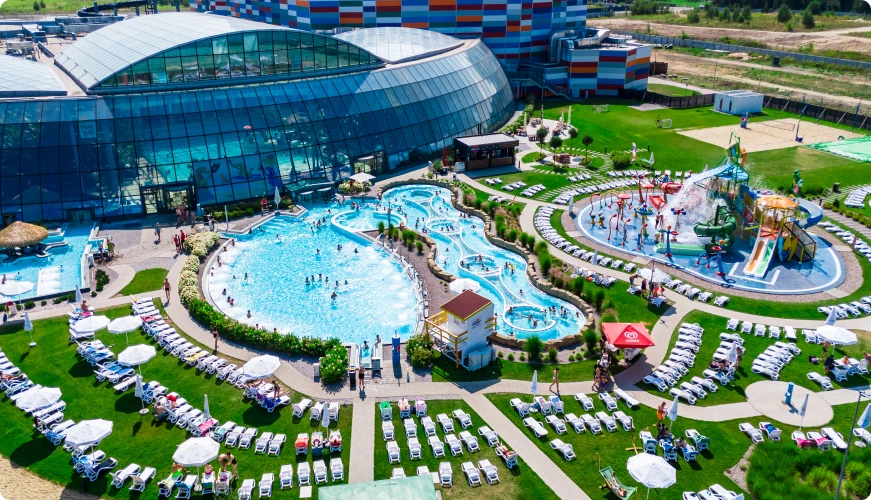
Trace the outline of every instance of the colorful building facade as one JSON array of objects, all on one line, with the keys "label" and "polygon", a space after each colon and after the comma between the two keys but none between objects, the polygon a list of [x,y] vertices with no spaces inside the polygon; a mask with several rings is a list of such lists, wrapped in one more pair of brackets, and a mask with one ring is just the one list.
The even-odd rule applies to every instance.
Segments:
[{"label": "colorful building facade", "polygon": [[399,27],[428,29],[460,38],[482,38],[493,53],[505,66],[512,67],[527,61],[545,61],[552,33],[585,28],[587,0],[362,0],[191,0],[191,10],[225,15],[309,31],[332,30],[339,28]]}]

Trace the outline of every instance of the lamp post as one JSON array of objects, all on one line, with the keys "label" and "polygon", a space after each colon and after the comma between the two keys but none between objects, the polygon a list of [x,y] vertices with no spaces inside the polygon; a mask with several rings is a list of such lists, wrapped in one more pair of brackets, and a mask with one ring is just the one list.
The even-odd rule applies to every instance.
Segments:
[{"label": "lamp post", "polygon": [[[871,392],[862,391],[858,391],[858,396],[851,427],[850,434],[848,435],[847,446],[845,452],[839,477],[837,489],[836,488],[835,500],[839,499],[842,484],[844,477],[848,454],[853,435],[856,425],[856,421],[858,416],[858,412],[862,399],[867,397],[871,399]],[[871,408],[871,404],[869,404],[869,408]]]}]

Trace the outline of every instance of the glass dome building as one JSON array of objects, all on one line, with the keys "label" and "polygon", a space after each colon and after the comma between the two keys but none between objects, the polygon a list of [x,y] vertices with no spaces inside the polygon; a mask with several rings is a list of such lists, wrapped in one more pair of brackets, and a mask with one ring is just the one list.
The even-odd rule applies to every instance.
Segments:
[{"label": "glass dome building", "polygon": [[441,34],[402,28],[393,33],[380,33],[378,28],[332,37],[232,18],[193,13],[170,13],[132,18],[95,32],[66,48],[54,62],[87,95],[30,99],[0,98],[0,206],[5,220],[59,220],[83,213],[97,218],[171,211],[183,202],[186,206],[222,204],[271,194],[276,187],[293,193],[313,184],[339,182],[359,170],[381,173],[437,154],[457,136],[488,132],[504,124],[514,112],[513,94],[499,62],[480,40],[461,40]]}]

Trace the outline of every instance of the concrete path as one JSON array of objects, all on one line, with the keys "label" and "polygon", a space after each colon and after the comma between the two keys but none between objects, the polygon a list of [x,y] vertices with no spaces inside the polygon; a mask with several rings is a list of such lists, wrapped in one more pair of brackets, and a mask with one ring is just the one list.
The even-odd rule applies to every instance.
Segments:
[{"label": "concrete path", "polygon": [[824,210],[824,215],[834,221],[839,225],[853,232],[861,235],[865,237],[865,239],[871,240],[871,228],[868,227],[848,217],[834,212],[830,210]]}]

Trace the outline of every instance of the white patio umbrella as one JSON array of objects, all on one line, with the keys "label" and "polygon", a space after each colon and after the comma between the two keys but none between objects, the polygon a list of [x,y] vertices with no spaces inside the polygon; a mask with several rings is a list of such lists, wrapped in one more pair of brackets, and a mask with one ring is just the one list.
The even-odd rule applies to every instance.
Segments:
[{"label": "white patio umbrella", "polygon": [[204,404],[203,415],[206,420],[210,419],[211,417],[209,406],[208,397],[208,395],[204,395]]},{"label": "white patio umbrella", "polygon": [[32,335],[33,325],[30,319],[28,311],[25,311],[24,324],[24,330],[29,332],[30,338],[31,341],[29,345],[31,348],[36,346],[36,342],[33,339]]},{"label": "white patio umbrella", "polygon": [[466,290],[470,290],[477,293],[480,289],[480,283],[472,279],[468,278],[459,278],[449,284],[449,289],[452,293],[456,294],[460,294]]},{"label": "white patio umbrella", "polygon": [[129,337],[127,334],[141,327],[143,323],[140,316],[124,316],[111,321],[108,325],[108,332],[114,334],[125,334],[127,341],[128,346],[129,344]]},{"label": "white patio umbrella", "polygon": [[111,434],[114,422],[97,418],[96,420],[86,420],[80,422],[69,429],[64,442],[74,447],[81,446],[89,446],[97,444]]},{"label": "white patio umbrella", "polygon": [[7,296],[13,296],[22,294],[34,289],[34,283],[27,281],[8,281],[5,283],[0,285],[0,294]]},{"label": "white patio umbrella", "polygon": [[243,374],[252,378],[259,379],[268,377],[277,371],[280,365],[280,360],[276,356],[270,355],[263,355],[252,358],[243,365]]},{"label": "white patio umbrella", "polygon": [[643,268],[638,271],[637,274],[640,278],[644,279],[652,283],[660,283],[671,278],[669,275],[663,271],[659,269]]},{"label": "white patio umbrella", "polygon": [[81,304],[83,301],[83,299],[80,288],[77,283],[76,289],[75,300],[76,305],[77,304]]},{"label": "white patio umbrella", "polygon": [[199,467],[214,460],[218,457],[220,446],[218,442],[209,437],[195,437],[187,440],[180,444],[173,456],[174,461],[186,467]]},{"label": "white patio umbrella", "polygon": [[852,345],[857,343],[857,336],[852,332],[844,328],[831,325],[826,325],[816,329],[815,331],[818,337],[821,337],[833,344],[842,345]]},{"label": "white patio umbrella", "polygon": [[533,375],[531,387],[531,392],[533,396],[535,396],[537,392],[538,383],[537,370],[535,370]]},{"label": "white patio umbrella", "polygon": [[[145,344],[139,344],[127,348],[118,355],[118,363],[123,366],[133,366],[138,367],[139,371],[137,382],[136,393],[138,397],[142,398],[142,378],[141,365],[148,361],[156,356],[156,351],[153,346]],[[142,416],[148,412],[143,399],[141,411],[139,412]]]},{"label": "white patio umbrella", "polygon": [[678,397],[675,397],[673,402],[666,416],[673,422],[678,418],[678,411],[679,401]]},{"label": "white patio umbrella", "polygon": [[598,263],[598,252],[597,248],[594,252],[593,256],[591,260],[591,263],[595,265]]},{"label": "white patio umbrella", "polygon": [[92,333],[107,327],[111,321],[108,317],[100,315],[96,316],[92,316],[79,320],[71,328],[77,333]]},{"label": "white patio umbrella", "polygon": [[834,325],[837,319],[836,311],[836,307],[831,307],[825,324],[830,326]]},{"label": "white patio umbrella", "polygon": [[630,475],[637,481],[648,488],[648,499],[651,488],[661,489],[670,487],[676,483],[676,470],[663,457],[647,453],[642,453],[631,457],[627,460],[627,469]]},{"label": "white patio umbrella", "polygon": [[373,180],[375,176],[364,172],[360,172],[351,176],[350,175],[350,179],[361,183]]},{"label": "white patio umbrella", "polygon": [[868,403],[865,410],[856,423],[856,427],[863,428],[867,429],[871,424],[871,403]]},{"label": "white patio umbrella", "polygon": [[737,347],[736,343],[732,343],[732,344],[726,356],[727,360],[730,364],[730,366],[734,366],[737,362]]},{"label": "white patio umbrella", "polygon": [[20,409],[27,412],[50,406],[60,400],[61,396],[61,392],[60,388],[42,387],[26,391],[16,402],[16,406]]}]

